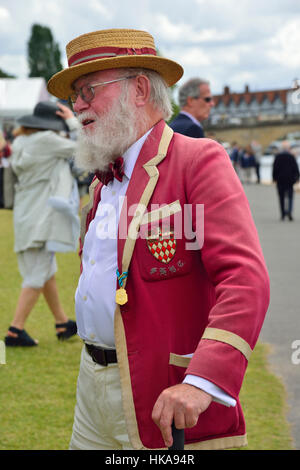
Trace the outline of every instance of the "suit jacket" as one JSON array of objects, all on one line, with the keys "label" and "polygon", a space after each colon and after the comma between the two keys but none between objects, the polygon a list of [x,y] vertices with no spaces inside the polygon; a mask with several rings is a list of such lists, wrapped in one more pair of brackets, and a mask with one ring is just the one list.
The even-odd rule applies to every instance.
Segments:
[{"label": "suit jacket", "polygon": [[277,182],[277,184],[284,186],[291,186],[296,183],[299,179],[299,168],[296,160],[293,154],[287,152],[282,152],[277,154],[274,161],[273,166],[273,180]]},{"label": "suit jacket", "polygon": [[169,125],[174,131],[187,136],[192,137],[199,138],[203,138],[204,136],[204,132],[202,126],[195,124],[190,117],[182,113],[179,113]]},{"label": "suit jacket", "polygon": [[[163,389],[181,382],[186,373],[197,375],[213,382],[237,400],[237,406],[229,408],[214,401],[200,417],[196,426],[185,430],[186,449],[218,449],[246,445],[245,422],[238,397],[249,357],[257,340],[269,302],[269,280],[258,238],[244,191],[227,154],[219,144],[208,139],[192,139],[174,132],[161,120],[147,138],[138,158],[130,181],[120,217],[118,241],[118,270],[130,272],[124,284],[129,298],[125,305],[116,305],[115,318],[115,339],[121,380],[123,405],[130,440],[135,449],[165,447],[160,432],[150,417],[156,400]],[[82,221],[82,241],[99,203],[102,185],[96,178],[90,188],[91,201],[84,211]],[[180,224],[184,217],[190,217],[194,234],[185,233]],[[199,241],[199,249],[187,249],[195,234]],[[204,218],[196,210],[204,206]],[[134,214],[128,209],[139,203]]]}]

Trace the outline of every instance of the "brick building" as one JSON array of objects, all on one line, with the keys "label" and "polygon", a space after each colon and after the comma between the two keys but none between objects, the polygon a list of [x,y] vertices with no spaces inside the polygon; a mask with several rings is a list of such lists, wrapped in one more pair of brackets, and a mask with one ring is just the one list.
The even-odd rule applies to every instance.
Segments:
[{"label": "brick building", "polygon": [[245,86],[244,92],[239,93],[233,92],[226,85],[222,94],[214,96],[215,106],[211,111],[209,122],[210,125],[227,124],[239,125],[245,123],[251,123],[263,121],[281,121],[288,118],[300,118],[300,90],[299,81],[295,79],[291,88],[260,91],[251,91],[248,85]]}]

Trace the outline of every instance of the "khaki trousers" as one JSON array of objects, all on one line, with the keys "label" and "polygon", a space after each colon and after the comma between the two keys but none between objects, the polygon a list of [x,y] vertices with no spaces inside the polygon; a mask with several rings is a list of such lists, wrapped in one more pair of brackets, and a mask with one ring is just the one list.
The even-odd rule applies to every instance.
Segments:
[{"label": "khaki trousers", "polygon": [[110,364],[107,366],[101,366],[95,363],[87,352],[84,345],[82,352],[80,368],[77,386],[77,391],[73,431],[70,446],[70,450],[129,450],[133,449],[129,441],[122,406],[120,380],[118,366],[117,364]]}]

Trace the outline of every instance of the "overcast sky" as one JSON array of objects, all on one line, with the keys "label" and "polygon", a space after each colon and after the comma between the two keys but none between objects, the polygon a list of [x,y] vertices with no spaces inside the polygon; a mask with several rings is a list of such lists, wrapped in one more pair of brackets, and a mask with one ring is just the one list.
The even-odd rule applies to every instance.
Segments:
[{"label": "overcast sky", "polygon": [[300,78],[300,0],[119,0],[0,0],[0,69],[20,77],[28,77],[27,56],[27,44],[32,24],[37,23],[51,28],[54,38],[59,44],[63,63],[66,67],[65,44],[76,36],[99,29],[114,28],[130,28],[147,30],[154,36],[156,45],[162,55],[178,62],[183,66],[185,73],[179,84],[191,77],[199,76],[210,80],[213,94],[222,93],[224,85],[229,85],[230,89],[237,92],[244,90],[245,84],[249,84],[250,90],[263,90],[290,87],[295,78]]}]

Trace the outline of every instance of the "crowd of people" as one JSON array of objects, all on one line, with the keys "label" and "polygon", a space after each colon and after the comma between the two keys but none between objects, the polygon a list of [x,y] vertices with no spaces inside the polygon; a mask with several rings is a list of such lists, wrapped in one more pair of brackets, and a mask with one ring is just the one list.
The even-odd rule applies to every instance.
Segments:
[{"label": "crowd of people", "polygon": [[[43,294],[53,315],[58,339],[67,339],[78,333],[83,345],[78,381],[71,449],[121,449],[164,448],[173,445],[172,423],[179,429],[186,429],[186,443],[195,449],[239,447],[246,444],[245,424],[239,396],[249,357],[256,343],[269,303],[269,279],[258,236],[245,194],[236,173],[246,182],[252,179],[251,170],[255,170],[258,184],[260,180],[258,145],[254,143],[243,150],[235,142],[229,157],[223,147],[212,138],[206,138],[202,122],[208,118],[214,101],[208,80],[198,78],[190,80],[179,89],[180,113],[168,126],[172,111],[168,88],[179,81],[184,70],[176,62],[157,56],[153,37],[145,31],[125,30],[103,30],[80,36],[69,43],[67,49],[69,67],[55,74],[48,83],[48,91],[60,100],[70,99],[77,118],[68,106],[46,102],[38,103],[32,114],[19,119],[20,128],[12,145],[2,144],[2,163],[8,160],[16,178],[14,200],[15,249],[23,282],[15,313],[5,338],[6,346],[36,346],[37,342],[24,329],[25,323],[39,296]],[[67,317],[60,302],[55,278],[56,266],[55,252],[75,251],[80,237],[81,273],[75,295],[76,322]],[[90,202],[83,211],[79,236],[79,207],[78,174],[82,177],[84,189],[90,184]],[[196,250],[184,230],[178,235],[175,229],[175,215],[182,215],[182,221],[191,216]],[[198,208],[205,205],[205,243],[201,244],[204,228],[197,212],[185,214],[186,207]],[[112,209],[115,236],[107,237],[107,206]],[[143,227],[147,236],[136,236]],[[151,205],[164,207],[152,210]],[[276,171],[273,180],[279,181]]]},{"label": "crowd of people", "polygon": [[[278,196],[280,215],[280,219],[283,220],[287,217],[289,221],[293,221],[293,212],[294,186],[299,180],[299,168],[296,157],[292,151],[288,141],[282,141],[281,145],[274,157],[271,168],[271,173],[270,178],[276,185]],[[261,166],[262,148],[258,143],[254,142],[246,147],[239,146],[237,142],[233,142],[229,151],[229,155],[235,170],[243,183],[248,183],[255,182],[259,184],[261,181],[260,172]]]},{"label": "crowd of people", "polygon": [[259,184],[261,180],[260,175],[260,162],[262,154],[262,147],[258,143],[254,142],[245,146],[241,146],[235,141],[231,143],[231,148],[228,150],[231,161],[235,170],[243,183],[250,183],[255,181]]}]

